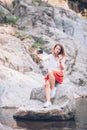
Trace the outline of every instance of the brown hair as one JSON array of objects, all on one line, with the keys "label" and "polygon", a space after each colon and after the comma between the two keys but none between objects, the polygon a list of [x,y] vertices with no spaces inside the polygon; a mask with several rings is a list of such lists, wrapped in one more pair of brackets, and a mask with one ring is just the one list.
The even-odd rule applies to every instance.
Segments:
[{"label": "brown hair", "polygon": [[60,46],[61,49],[59,54],[57,55],[60,55],[61,54],[64,58],[65,54],[64,48],[61,44],[57,43],[53,48],[52,54],[54,55],[54,51],[57,46]]}]

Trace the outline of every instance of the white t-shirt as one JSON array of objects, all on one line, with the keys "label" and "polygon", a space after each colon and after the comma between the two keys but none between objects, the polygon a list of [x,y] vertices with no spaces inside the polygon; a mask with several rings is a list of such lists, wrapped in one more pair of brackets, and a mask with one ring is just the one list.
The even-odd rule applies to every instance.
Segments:
[{"label": "white t-shirt", "polygon": [[[48,60],[48,71],[54,70],[59,71],[61,71],[59,63],[59,60],[56,60],[52,54],[50,54],[42,58],[43,61]],[[65,59],[63,57],[62,62],[61,60],[63,67],[64,65],[64,63]]]}]

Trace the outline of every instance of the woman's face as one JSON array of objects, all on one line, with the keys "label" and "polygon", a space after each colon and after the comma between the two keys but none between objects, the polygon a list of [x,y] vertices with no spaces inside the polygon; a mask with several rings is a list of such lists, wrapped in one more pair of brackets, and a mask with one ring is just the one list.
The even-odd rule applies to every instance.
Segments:
[{"label": "woman's face", "polygon": [[61,49],[62,48],[58,45],[57,45],[54,50],[54,52],[56,56],[60,53]]}]

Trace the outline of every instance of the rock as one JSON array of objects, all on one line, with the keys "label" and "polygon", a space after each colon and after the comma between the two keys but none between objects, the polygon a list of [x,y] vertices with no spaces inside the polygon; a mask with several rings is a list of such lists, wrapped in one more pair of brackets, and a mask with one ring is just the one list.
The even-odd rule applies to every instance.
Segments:
[{"label": "rock", "polygon": [[0,64],[12,69],[16,70],[17,71],[21,71],[19,72],[25,73],[33,70],[39,72],[40,72],[38,67],[32,59],[30,55],[29,54],[30,43],[29,41],[27,42],[23,41],[23,42],[15,36],[16,29],[15,29],[10,26],[4,26],[0,28],[0,46],[1,44],[0,51]]},{"label": "rock", "polygon": [[1,0],[2,3],[6,6],[7,6],[11,5],[13,0]]},{"label": "rock", "polygon": [[72,102],[71,101],[69,102],[65,101],[67,102],[64,102],[64,105],[60,104],[59,106],[59,104],[50,106],[50,108],[43,108],[43,103],[39,101],[32,101],[31,99],[31,103],[30,101],[27,107],[26,106],[24,107],[19,108],[17,112],[15,113],[13,117],[16,119],[20,119],[33,120],[67,120],[74,119],[75,114],[75,110],[73,108],[73,112],[68,106],[68,103]]},{"label": "rock", "polygon": [[[6,23],[4,24],[8,23],[8,19],[14,19],[16,17],[14,16],[13,16],[10,10],[11,3],[9,3],[13,1],[10,0],[0,0],[3,2],[0,2],[0,23],[3,23],[1,24]],[[11,8],[12,8],[12,7],[11,6]]]},{"label": "rock", "polygon": [[51,106],[47,108],[43,108],[43,104],[46,99],[45,100],[44,92],[44,88],[40,88],[34,89],[31,91],[31,94],[30,99],[31,99],[28,104],[28,106],[26,106],[19,108],[17,112],[14,114],[14,118],[18,119],[21,118],[19,119],[38,120],[67,120],[74,119],[76,107],[75,104],[75,100],[73,96],[74,96],[72,92],[71,94],[71,89],[72,87],[69,88],[69,87],[62,85],[57,85],[57,89],[55,98],[53,99],[52,100],[52,106]]},{"label": "rock", "polygon": [[0,130],[13,130],[13,129],[5,125],[2,125],[0,122]]},{"label": "rock", "polygon": [[[80,45],[81,43],[87,45],[87,39],[86,41],[87,35],[87,21],[82,19],[73,11],[69,9],[67,10],[61,7],[57,7],[55,8],[54,9],[54,18],[56,25],[59,30],[61,30],[70,36],[71,36],[77,40],[80,41]],[[74,22],[71,22],[72,21]]]},{"label": "rock", "polygon": [[41,74],[37,74],[33,72],[29,72],[31,73],[25,75],[21,73],[5,67],[1,66],[0,67],[0,107],[16,107],[16,108],[27,104],[30,99],[30,94],[32,89],[36,87],[41,87],[43,82],[43,76]]},{"label": "rock", "polygon": [[[27,15],[19,20],[18,23],[20,27],[25,27],[25,32],[28,32],[31,36],[39,38],[41,37],[45,44],[43,45],[42,46],[46,49],[44,49],[48,54],[50,49],[51,51],[52,49],[52,48],[55,44],[57,42],[61,43],[64,46],[66,54],[65,71],[65,72],[70,80],[72,82],[76,85],[84,86],[85,84],[87,87],[87,82],[86,78],[87,78],[86,70],[86,66],[87,60],[86,62],[87,48],[87,36],[86,38],[87,30],[87,24],[86,20],[81,19],[75,12],[69,9],[66,9],[62,7],[58,7],[48,6],[50,7],[44,6],[39,6],[29,5],[31,6],[26,5],[26,13]],[[14,12],[17,17],[20,13],[20,8]],[[20,3],[19,6],[22,6]]]},{"label": "rock", "polygon": [[[19,17],[17,24],[14,28],[18,27],[16,31],[12,26],[6,27],[1,27],[0,30],[0,107],[20,107],[24,106],[23,109],[23,113],[17,115],[21,117],[20,118],[24,115],[26,115],[22,118],[29,118],[28,113],[32,119],[36,119],[37,111],[38,113],[38,119],[45,117],[43,113],[48,113],[49,120],[53,115],[53,119],[57,120],[58,119],[65,120],[73,118],[75,110],[75,105],[74,98],[78,98],[80,96],[87,96],[87,72],[86,74],[87,68],[87,36],[87,22],[79,17],[76,13],[69,9],[66,9],[62,7],[55,7],[50,5],[40,4],[37,5],[31,4],[31,0],[30,1],[26,0],[27,1],[21,0],[22,1],[17,0],[17,3],[12,11],[15,16]],[[45,100],[44,91],[42,87],[44,81],[39,66],[35,63],[31,57],[30,50],[32,45],[35,44],[37,45],[37,40],[35,40],[40,38],[44,43],[43,45],[39,40],[39,44],[43,46],[44,50],[47,54],[51,52],[53,47],[57,42],[63,44],[66,54],[65,68],[64,72],[65,76],[65,81],[69,80],[64,86],[60,85],[57,89],[57,93],[56,97],[52,102],[53,104],[50,109],[44,109],[44,112],[42,107]],[[6,8],[0,4],[0,8],[3,15],[3,11],[6,17],[8,15],[12,16]],[[43,64],[44,68],[48,68],[47,64]],[[28,35],[28,40],[25,39],[26,34]],[[54,116],[55,110],[58,114]],[[81,88],[77,89],[78,85]]]}]

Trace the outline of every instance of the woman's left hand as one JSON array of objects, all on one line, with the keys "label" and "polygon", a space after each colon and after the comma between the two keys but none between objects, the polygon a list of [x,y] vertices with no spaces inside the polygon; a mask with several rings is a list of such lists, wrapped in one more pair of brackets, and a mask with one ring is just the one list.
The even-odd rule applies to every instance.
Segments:
[{"label": "woman's left hand", "polygon": [[60,63],[62,59],[62,55],[59,55],[59,61]]}]

